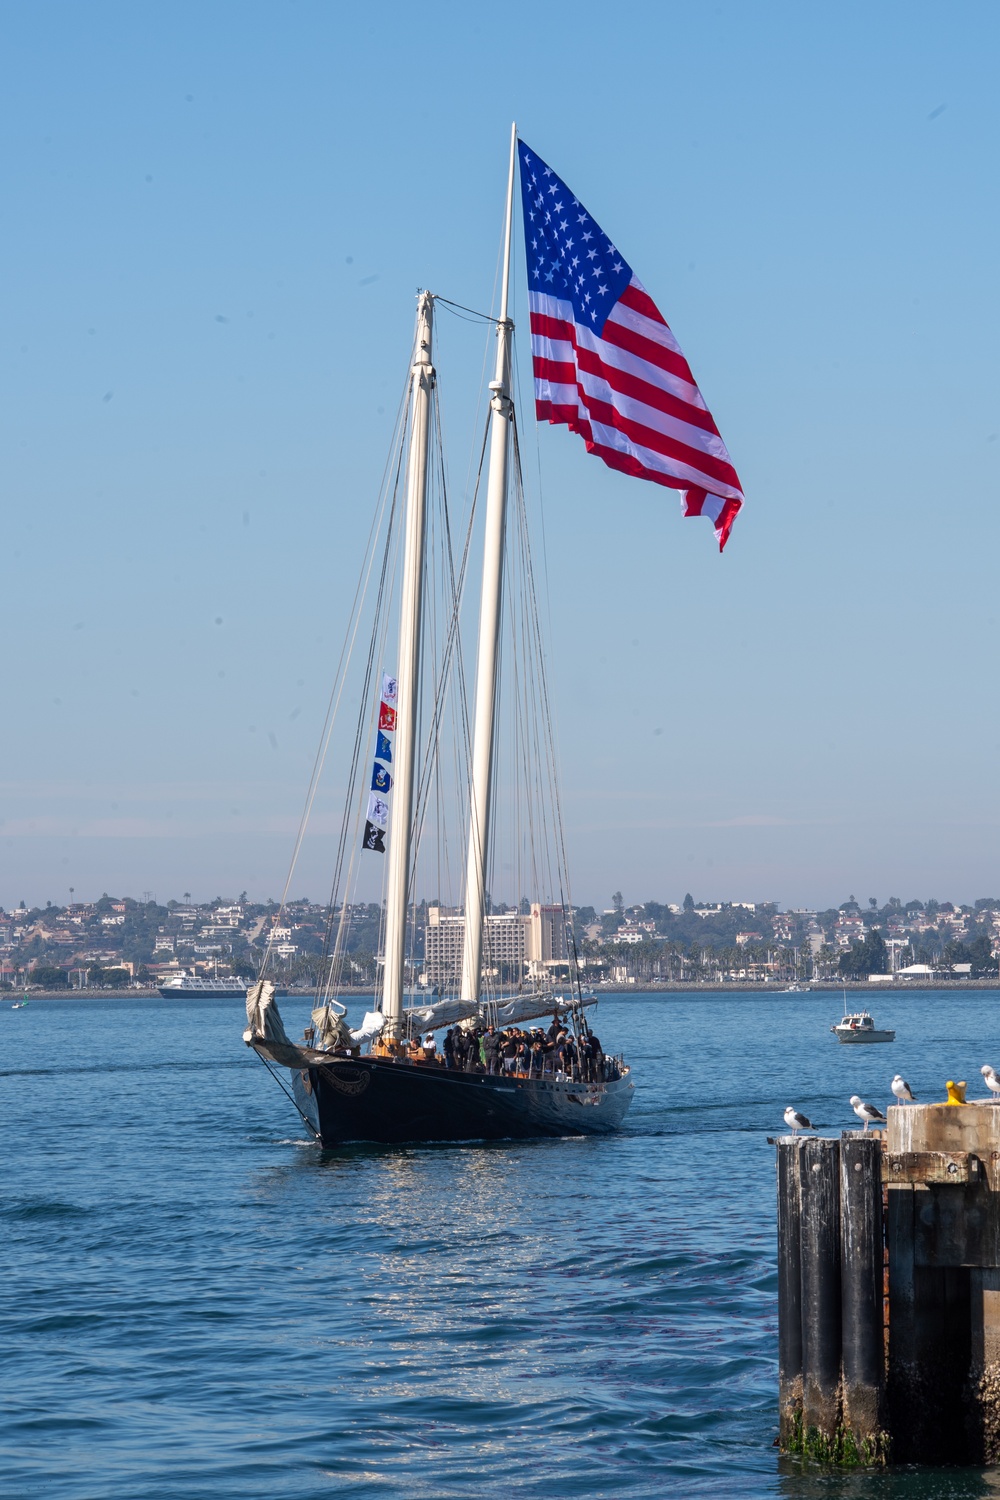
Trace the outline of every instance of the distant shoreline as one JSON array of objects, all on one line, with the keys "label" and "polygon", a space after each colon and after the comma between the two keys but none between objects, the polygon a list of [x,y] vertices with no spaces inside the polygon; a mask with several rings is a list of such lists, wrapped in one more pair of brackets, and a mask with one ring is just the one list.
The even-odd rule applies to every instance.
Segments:
[{"label": "distant shoreline", "polygon": [[[897,996],[912,991],[959,991],[1000,990],[1000,979],[925,980],[921,979],[874,985],[864,981],[817,981],[805,986],[800,993],[803,997],[811,993],[848,994],[853,998],[863,994],[876,1001],[887,995]],[[739,983],[723,984],[708,982],[701,984],[650,981],[642,984],[626,985],[601,985],[593,990],[597,1000],[606,995],[684,994],[699,997],[715,994],[743,994],[749,996],[775,996],[789,993],[786,985]],[[27,1000],[71,1000],[216,999],[237,997],[220,997],[161,996],[157,988],[27,990]],[[23,989],[0,992],[0,1008],[24,999]],[[346,997],[357,998],[375,995],[371,988],[345,988],[339,992]],[[310,991],[294,991],[280,1000],[308,1000],[313,998]]]}]

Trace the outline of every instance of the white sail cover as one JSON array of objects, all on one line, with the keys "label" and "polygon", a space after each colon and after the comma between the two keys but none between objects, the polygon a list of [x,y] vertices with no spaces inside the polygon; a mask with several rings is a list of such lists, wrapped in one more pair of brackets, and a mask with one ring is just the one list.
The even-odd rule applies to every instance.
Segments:
[{"label": "white sail cover", "polygon": [[597,1003],[595,997],[589,997],[576,1001],[554,996],[549,993],[516,997],[505,1003],[498,1003],[495,1008],[496,1024],[503,1026],[548,1015],[564,1015],[578,1006],[590,1006]]},{"label": "white sail cover", "polygon": [[550,992],[515,997],[505,1002],[499,1002],[494,1006],[482,1001],[479,1006],[459,999],[443,1000],[431,1006],[406,1009],[404,1018],[415,1023],[414,1029],[433,1030],[474,1018],[501,1026],[511,1025],[523,1020],[567,1013],[578,1005],[589,1006],[597,1003],[595,997],[587,997],[580,1001],[553,996]]},{"label": "white sail cover", "polygon": [[255,1039],[290,1045],[275,1000],[275,985],[262,979],[247,990],[247,1012],[248,1028],[244,1035],[244,1041],[251,1044]]},{"label": "white sail cover", "polygon": [[385,1024],[385,1017],[380,1011],[372,1011],[365,1014],[361,1027],[350,1031],[352,1044],[356,1046],[368,1041],[372,1040],[380,1034]]},{"label": "white sail cover", "polygon": [[441,1000],[433,1005],[420,1008],[409,1008],[404,1011],[404,1019],[414,1023],[413,1030],[434,1030],[444,1026],[450,1026],[479,1015],[479,1009],[474,1003],[457,999]]}]

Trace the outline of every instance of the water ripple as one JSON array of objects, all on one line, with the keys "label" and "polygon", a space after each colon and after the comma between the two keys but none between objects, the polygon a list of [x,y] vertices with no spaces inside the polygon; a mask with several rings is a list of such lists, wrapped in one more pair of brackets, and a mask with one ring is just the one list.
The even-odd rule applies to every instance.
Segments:
[{"label": "water ripple", "polygon": [[[148,1007],[66,1000],[6,1029],[0,1100],[6,1146],[0,1193],[4,1262],[0,1333],[5,1363],[3,1500],[314,1500],[342,1497],[477,1498],[732,1496],[789,1500],[976,1500],[998,1491],[988,1473],[835,1476],[778,1461],[775,1452],[774,1158],[765,1141],[790,1101],[836,1126],[850,1123],[844,1102],[851,1092],[886,1094],[885,1060],[829,1048],[827,1004],[810,996],[758,1000],[768,1025],[747,1029],[755,1010],[740,997],[628,998],[601,1001],[600,1033],[634,1058],[639,1089],[627,1130],[612,1138],[325,1153],[298,1137],[289,1103],[242,1047],[238,1008],[224,1001],[155,1007],[155,1056]],[[979,1037],[991,1033],[994,995],[910,996],[891,1063],[932,1095],[956,1056],[979,1055]],[[55,1015],[60,1034],[72,1018],[73,1057],[60,1053],[45,1020]],[[928,1040],[941,1033],[943,1006],[954,1026],[939,1058]],[[282,1002],[291,1027],[306,1019],[308,1001]]]}]

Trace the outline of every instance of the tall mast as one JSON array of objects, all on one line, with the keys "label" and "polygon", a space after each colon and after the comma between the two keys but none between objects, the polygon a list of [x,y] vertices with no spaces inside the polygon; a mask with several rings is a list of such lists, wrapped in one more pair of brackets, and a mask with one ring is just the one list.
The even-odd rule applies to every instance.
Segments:
[{"label": "tall mast", "polygon": [[427,291],[419,296],[415,359],[411,374],[410,442],[408,456],[404,554],[397,665],[397,711],[393,774],[392,831],[388,854],[385,962],[382,1008],[388,1035],[399,1036],[403,1009],[405,956],[419,675],[429,447],[428,438],[431,395],[436,378],[431,358],[433,298]]},{"label": "tall mast", "polygon": [[491,398],[490,453],[485,530],[485,545],[478,644],[469,836],[465,896],[465,921],[461,1000],[477,1004],[480,998],[485,907],[485,873],[487,868],[497,685],[497,662],[501,617],[507,490],[508,443],[513,411],[510,390],[510,346],[513,326],[508,317],[508,308],[517,130],[512,126],[496,365],[494,380],[490,384]]}]

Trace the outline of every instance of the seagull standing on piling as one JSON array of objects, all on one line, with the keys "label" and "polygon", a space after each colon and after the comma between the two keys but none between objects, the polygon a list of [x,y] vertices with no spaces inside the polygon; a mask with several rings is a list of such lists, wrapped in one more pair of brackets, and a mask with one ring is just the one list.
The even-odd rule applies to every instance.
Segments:
[{"label": "seagull standing on piling", "polygon": [[812,1129],[816,1128],[806,1116],[789,1106],[785,1109],[783,1117],[786,1124],[791,1130],[794,1136],[801,1129]]},{"label": "seagull standing on piling", "polygon": [[861,1100],[859,1096],[851,1096],[850,1102],[855,1113],[864,1123],[864,1130],[867,1131],[870,1123],[877,1122],[885,1122],[885,1117],[875,1106]]},{"label": "seagull standing on piling", "polygon": [[[915,1097],[912,1092],[908,1083],[903,1079],[901,1075],[896,1074],[891,1083],[891,1089],[896,1098],[901,1102],[916,1102]],[[1000,1080],[998,1080],[998,1087],[1000,1087]]]},{"label": "seagull standing on piling", "polygon": [[995,1070],[991,1065],[982,1065],[981,1072],[987,1086],[994,1097],[992,1102],[996,1103],[1000,1094],[1000,1079]]}]

